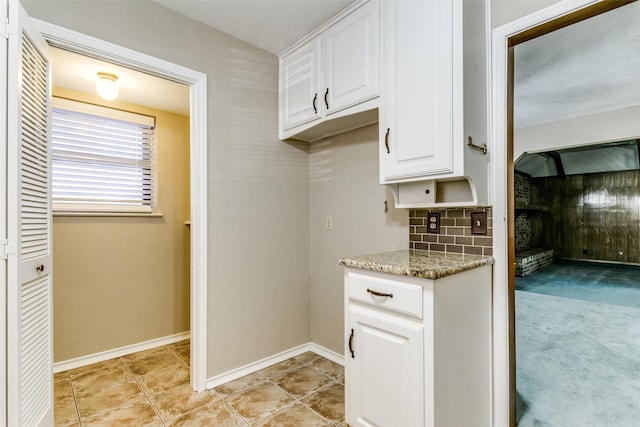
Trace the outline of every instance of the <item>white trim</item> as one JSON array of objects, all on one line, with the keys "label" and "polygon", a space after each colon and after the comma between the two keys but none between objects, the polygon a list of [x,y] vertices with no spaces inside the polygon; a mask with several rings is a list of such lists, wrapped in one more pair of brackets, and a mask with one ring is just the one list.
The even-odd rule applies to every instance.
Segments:
[{"label": "white trim", "polygon": [[48,42],[54,46],[138,70],[163,78],[190,85],[191,110],[190,115],[191,146],[190,159],[191,216],[191,362],[191,384],[195,391],[203,391],[206,385],[207,347],[207,253],[208,220],[207,211],[208,202],[207,177],[207,75],[203,73],[89,36],[38,20],[34,20],[38,28]]},{"label": "white trim", "polygon": [[86,366],[93,364],[135,353],[171,344],[185,340],[190,338],[190,332],[186,332],[150,340],[139,343],[105,351],[64,361],[54,363],[52,372],[57,373]]},{"label": "white trim", "polygon": [[[7,422],[7,393],[6,386],[8,377],[6,368],[7,364],[7,298],[6,294],[7,284],[7,261],[4,256],[0,256],[0,288],[4,291],[0,292],[0,384],[3,384],[0,388],[0,427],[5,427]],[[7,111],[8,105],[8,39],[4,38],[6,34],[1,34],[0,39],[0,68],[2,75],[0,79],[0,103],[2,111]],[[3,254],[7,255],[7,204],[8,200],[7,187],[7,175],[4,171],[0,176],[0,245],[5,247]],[[0,134],[0,167],[6,171],[7,163],[7,154],[8,140],[6,131],[8,124],[6,113],[1,113],[0,118],[0,129],[4,129]],[[0,32],[8,31],[8,0],[0,0],[0,22],[2,22]]]},{"label": "white trim", "polygon": [[331,361],[344,367],[345,363],[344,356],[341,354],[335,352],[317,344],[312,342],[308,344],[310,351]]},{"label": "white trim", "polygon": [[278,363],[307,352],[312,352],[328,359],[344,367],[344,360],[343,356],[330,350],[316,344],[310,342],[305,344],[301,345],[240,367],[212,377],[207,380],[207,389],[212,389],[218,386],[261,370]]},{"label": "white trim", "polygon": [[345,17],[362,6],[370,0],[355,0],[313,30],[291,45],[287,47],[277,54],[279,58],[287,55],[301,46],[307,43],[311,40],[321,35],[325,31]]},{"label": "white trim", "polygon": [[559,2],[539,11],[492,30],[490,59],[491,67],[491,102],[489,130],[490,139],[489,146],[492,153],[491,164],[492,175],[491,188],[494,221],[493,230],[494,283],[493,320],[493,360],[494,382],[493,386],[494,416],[494,426],[509,426],[509,335],[508,278],[507,190],[506,177],[507,172],[506,131],[507,104],[506,99],[507,65],[507,42],[510,37],[529,29],[597,3],[602,0],[572,0]]}]

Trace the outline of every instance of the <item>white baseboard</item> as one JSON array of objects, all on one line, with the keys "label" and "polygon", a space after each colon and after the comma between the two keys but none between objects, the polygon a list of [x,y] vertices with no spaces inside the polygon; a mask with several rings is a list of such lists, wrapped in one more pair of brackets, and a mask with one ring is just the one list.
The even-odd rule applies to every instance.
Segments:
[{"label": "white baseboard", "polygon": [[[344,356],[317,344],[311,342],[289,349],[277,354],[207,379],[206,388],[211,389],[225,383],[255,372],[307,352],[312,352],[344,367]],[[62,372],[138,352],[178,342],[190,338],[190,332],[185,332],[114,349],[68,360],[54,363],[53,368],[54,373]]]},{"label": "white baseboard", "polygon": [[339,365],[344,366],[345,362],[344,360],[344,356],[331,350],[327,349],[327,348],[314,343],[309,343],[310,349],[313,352]]},{"label": "white baseboard", "polygon": [[119,357],[138,352],[182,341],[190,338],[190,331],[182,333],[176,334],[139,343],[93,354],[59,362],[54,363],[53,368],[53,373],[58,373]]},{"label": "white baseboard", "polygon": [[338,364],[344,366],[344,357],[339,354],[319,345],[310,342],[290,349],[274,355],[246,365],[226,372],[207,379],[206,389],[210,389],[258,371],[288,359],[302,354],[306,352],[313,352]]}]

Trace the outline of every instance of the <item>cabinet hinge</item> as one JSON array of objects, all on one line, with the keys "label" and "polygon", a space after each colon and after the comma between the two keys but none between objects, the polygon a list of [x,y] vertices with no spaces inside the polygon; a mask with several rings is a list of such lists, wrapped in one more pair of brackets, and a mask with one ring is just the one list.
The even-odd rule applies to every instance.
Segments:
[{"label": "cabinet hinge", "polygon": [[9,255],[12,255],[16,253],[15,249],[16,248],[11,245],[9,245],[9,243],[7,239],[2,239],[4,240],[0,240],[0,259],[2,259],[7,260]]},{"label": "cabinet hinge", "polygon": [[3,19],[5,20],[0,21],[0,36],[6,39],[8,39],[11,34],[13,31],[13,29],[9,22],[8,18]]}]

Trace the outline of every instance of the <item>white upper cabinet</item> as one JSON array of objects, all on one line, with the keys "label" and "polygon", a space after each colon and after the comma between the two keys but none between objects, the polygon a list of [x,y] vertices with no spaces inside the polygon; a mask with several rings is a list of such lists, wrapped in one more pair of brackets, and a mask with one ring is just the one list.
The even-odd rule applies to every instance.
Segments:
[{"label": "white upper cabinet", "polygon": [[322,36],[323,58],[324,62],[323,75],[324,93],[323,98],[325,110],[327,115],[334,113],[348,107],[378,96],[379,92],[379,10],[377,2],[369,2],[327,29]]},{"label": "white upper cabinet", "polygon": [[[486,154],[467,145],[470,136],[476,145],[482,146],[487,140],[487,103],[485,2],[469,0],[425,1],[408,1],[386,0],[381,3],[381,92],[379,129],[380,137],[380,183],[394,185],[397,205],[403,207],[424,207],[449,204],[454,205],[481,205],[487,203],[488,176],[487,172],[488,160]],[[413,200],[405,206],[398,202],[405,187],[402,182],[431,181],[423,194],[425,200]],[[436,185],[437,181],[452,181],[461,181],[455,185]]]},{"label": "white upper cabinet", "polygon": [[379,92],[379,2],[374,0],[355,3],[310,35],[284,52],[280,57],[280,139],[296,138],[310,141],[351,129],[377,122],[377,99]]},{"label": "white upper cabinet", "polygon": [[320,117],[319,91],[321,90],[320,67],[320,39],[316,38],[307,43],[286,57],[280,59],[280,73],[283,84],[281,88],[281,100],[280,113],[282,128],[289,129],[316,119]]},{"label": "white upper cabinet", "polygon": [[383,93],[380,119],[380,132],[383,143],[381,158],[383,169],[383,182],[453,172],[453,148],[451,142],[454,137],[461,138],[462,134],[455,134],[454,116],[461,116],[462,103],[454,103],[454,93],[455,85],[461,86],[461,82],[456,80],[453,71],[454,53],[461,55],[461,46],[458,39],[454,40],[453,23],[454,13],[462,13],[458,2],[443,1],[410,2],[394,1],[384,1],[382,5]]}]

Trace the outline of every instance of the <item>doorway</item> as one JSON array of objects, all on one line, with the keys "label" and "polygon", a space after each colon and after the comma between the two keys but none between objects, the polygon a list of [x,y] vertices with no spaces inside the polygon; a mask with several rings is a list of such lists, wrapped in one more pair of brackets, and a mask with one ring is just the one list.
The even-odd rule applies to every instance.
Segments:
[{"label": "doorway", "polygon": [[631,140],[536,153],[526,153],[515,163],[515,217],[516,275],[515,280],[516,352],[516,421],[519,426],[546,425],[633,425],[640,412],[640,339],[637,332],[640,324],[640,242],[637,236],[640,216],[640,161],[637,141]]},{"label": "doorway", "polygon": [[191,383],[194,391],[203,391],[206,387],[207,337],[206,333],[207,315],[207,199],[207,79],[205,74],[125,48],[51,24],[35,20],[37,28],[51,46],[91,57],[190,86],[190,176],[189,180],[191,205],[190,214],[191,243],[190,248],[191,265],[190,269],[191,285],[190,297],[191,355]]},{"label": "doorway", "polygon": [[[136,351],[184,340],[189,338],[189,156],[189,87],[75,53],[51,47],[52,101],[51,129],[52,153],[53,244],[56,284],[52,292],[54,327],[54,372],[64,371]],[[109,73],[117,78],[119,93],[116,99],[107,101],[97,94],[95,80],[98,73]],[[132,140],[126,138],[136,127],[127,123],[144,122],[146,132]],[[145,174],[133,174],[145,170]]]},{"label": "doorway", "polygon": [[493,30],[492,37],[492,72],[491,91],[492,105],[490,133],[493,148],[492,165],[492,187],[494,191],[494,257],[496,261],[494,272],[494,410],[496,425],[516,425],[515,412],[516,401],[515,340],[515,300],[514,296],[515,258],[515,246],[513,176],[514,149],[513,142],[513,47],[523,42],[619,7],[630,2],[608,2],[576,1],[559,3]]}]

